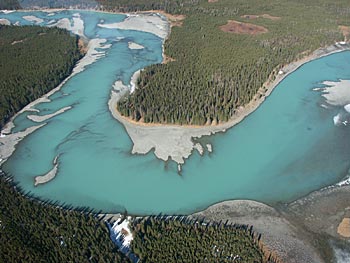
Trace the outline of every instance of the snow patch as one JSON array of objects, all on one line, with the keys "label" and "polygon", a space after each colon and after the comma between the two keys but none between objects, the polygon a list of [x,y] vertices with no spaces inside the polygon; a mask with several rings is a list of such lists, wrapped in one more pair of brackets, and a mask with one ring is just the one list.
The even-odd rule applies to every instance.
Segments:
[{"label": "snow patch", "polygon": [[123,220],[120,217],[110,228],[110,235],[112,240],[124,254],[130,251],[130,245],[133,239],[133,236],[131,230],[129,226],[131,217],[126,218],[128,219]]},{"label": "snow patch", "polygon": [[350,104],[348,104],[344,106],[344,108],[349,114],[350,112]]},{"label": "snow patch", "polygon": [[350,80],[341,80],[337,82],[334,82],[326,81],[322,83],[325,85],[329,87],[324,88],[322,92],[323,92],[322,96],[326,99],[328,104],[335,106],[343,106],[349,104],[350,104]]}]

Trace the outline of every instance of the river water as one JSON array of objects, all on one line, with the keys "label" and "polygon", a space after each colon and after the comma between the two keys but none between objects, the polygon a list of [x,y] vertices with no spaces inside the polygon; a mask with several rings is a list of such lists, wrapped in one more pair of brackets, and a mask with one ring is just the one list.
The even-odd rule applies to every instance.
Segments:
[{"label": "river water", "polygon": [[[137,31],[102,28],[96,24],[118,22],[124,19],[124,15],[82,11],[64,11],[51,14],[43,12],[16,12],[8,14],[0,13],[0,17],[21,25],[36,23],[27,21],[22,17],[31,15],[44,20],[39,25],[46,25],[67,17],[72,23],[78,12],[85,25],[84,34],[87,38],[106,39],[111,46],[105,50],[104,56],[68,81],[61,90],[50,97],[51,101],[34,106],[41,113],[22,113],[14,120],[15,126],[13,133],[37,124],[26,118],[30,114],[46,115],[68,106],[73,108],[46,121],[46,125],[22,140],[13,154],[3,166],[3,170],[12,175],[22,188],[38,197],[76,206],[86,206],[107,212],[121,212],[126,210],[133,214],[145,214],[172,213],[187,214],[204,208],[214,203],[230,199],[251,199],[274,205],[278,203],[291,201],[323,187],[337,183],[347,175],[350,164],[350,128],[344,124],[334,125],[333,117],[343,111],[342,107],[328,105],[320,92],[312,89],[323,87],[322,81],[337,81],[350,78],[350,52],[343,52],[325,57],[306,64],[283,80],[261,107],[242,122],[224,133],[204,138],[213,145],[213,153],[205,152],[202,157],[195,151],[183,166],[182,176],[178,176],[176,163],[159,161],[153,154],[131,155],[132,143],[123,126],[112,117],[107,105],[113,85],[118,79],[128,84],[133,73],[139,69],[162,61],[162,39],[153,34]],[[51,182],[34,187],[34,178],[51,170],[56,156],[59,164],[57,175]],[[129,49],[128,41],[142,45],[144,49]]]}]

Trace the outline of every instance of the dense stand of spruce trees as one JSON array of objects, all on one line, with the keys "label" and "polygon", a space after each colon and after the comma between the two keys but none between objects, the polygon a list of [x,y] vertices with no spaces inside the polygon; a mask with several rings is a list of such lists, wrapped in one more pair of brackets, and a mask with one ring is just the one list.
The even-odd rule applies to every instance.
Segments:
[{"label": "dense stand of spruce trees", "polygon": [[[349,9],[350,3],[342,0],[278,1],[271,1],[221,0],[215,3],[204,1],[181,1],[184,5],[178,5],[173,9],[165,9],[172,12],[185,14],[186,18],[182,27],[174,27],[169,39],[165,42],[165,54],[176,60],[165,65],[155,65],[148,67],[142,72],[138,81],[138,89],[130,96],[119,102],[118,108],[122,115],[127,116],[136,121],[151,123],[197,124],[202,125],[227,121],[236,112],[238,108],[250,102],[273,72],[277,73],[280,66],[291,62],[299,58],[301,54],[306,55],[320,47],[332,44],[344,38],[338,28],[340,24],[350,25]],[[262,25],[270,31],[266,34],[254,35],[234,34],[220,31],[219,26],[227,23],[230,19]],[[251,20],[240,16],[266,13],[281,18],[277,20],[262,18]]]},{"label": "dense stand of spruce trees", "polygon": [[279,262],[274,258],[269,254],[263,252],[262,244],[260,242],[261,235],[254,233],[252,226],[233,225],[226,222],[222,222],[218,223],[201,221],[191,218],[185,217],[148,217],[143,219],[133,221],[134,237],[131,248],[134,253],[140,258],[140,262],[187,262],[192,263],[199,262],[217,263],[235,262],[254,263]]},{"label": "dense stand of spruce trees", "polygon": [[8,263],[15,262],[98,262],[130,262],[116,248],[110,239],[108,229],[104,223],[90,213],[58,208],[50,204],[42,204],[25,196],[20,194],[21,189],[0,173],[0,262],[4,262]]},{"label": "dense stand of spruce trees", "polygon": [[0,26],[0,125],[0,129],[13,115],[30,102],[40,97],[57,86],[70,74],[76,62],[82,55],[79,50],[78,45],[78,38],[59,28],[47,28],[35,26],[15,27],[17,26]]},{"label": "dense stand of spruce trees", "polygon": [[1,0],[0,3],[0,10],[17,9],[21,8],[20,7],[20,5],[17,0]]}]

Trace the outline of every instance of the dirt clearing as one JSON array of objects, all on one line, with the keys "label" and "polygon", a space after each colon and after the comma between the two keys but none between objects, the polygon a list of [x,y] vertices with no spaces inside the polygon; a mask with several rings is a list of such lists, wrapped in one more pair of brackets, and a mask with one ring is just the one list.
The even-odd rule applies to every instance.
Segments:
[{"label": "dirt clearing", "polygon": [[264,27],[260,26],[249,23],[245,23],[232,20],[229,20],[227,24],[225,25],[220,26],[220,28],[222,31],[236,34],[243,34],[256,35],[266,33],[269,31]]}]

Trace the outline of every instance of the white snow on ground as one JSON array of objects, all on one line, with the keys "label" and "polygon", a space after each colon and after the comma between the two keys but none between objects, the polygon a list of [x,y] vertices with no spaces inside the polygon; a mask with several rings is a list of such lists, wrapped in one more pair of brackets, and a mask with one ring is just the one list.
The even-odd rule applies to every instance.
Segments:
[{"label": "white snow on ground", "polygon": [[3,12],[5,14],[9,14],[15,12],[15,10],[1,10],[1,12]]},{"label": "white snow on ground", "polygon": [[129,226],[129,222],[130,218],[128,216],[128,218],[122,221],[122,219],[121,218],[116,221],[111,228],[111,236],[112,240],[119,248],[123,253],[124,251],[122,250],[126,250],[129,251],[129,249],[132,239],[133,241],[133,236]]},{"label": "white snow on ground", "polygon": [[337,114],[337,115],[333,117],[333,119],[334,125],[339,125],[341,121],[340,120],[340,114]]},{"label": "white snow on ground", "polygon": [[141,70],[139,70],[135,72],[132,77],[130,83],[131,84],[130,89],[130,93],[133,93],[135,90],[137,86],[136,84],[141,72]]},{"label": "white snow on ground", "polygon": [[344,108],[349,114],[350,112],[350,104],[348,104],[344,106]]},{"label": "white snow on ground", "polygon": [[335,185],[342,187],[343,186],[345,186],[350,185],[350,176],[346,177],[345,179]]}]

